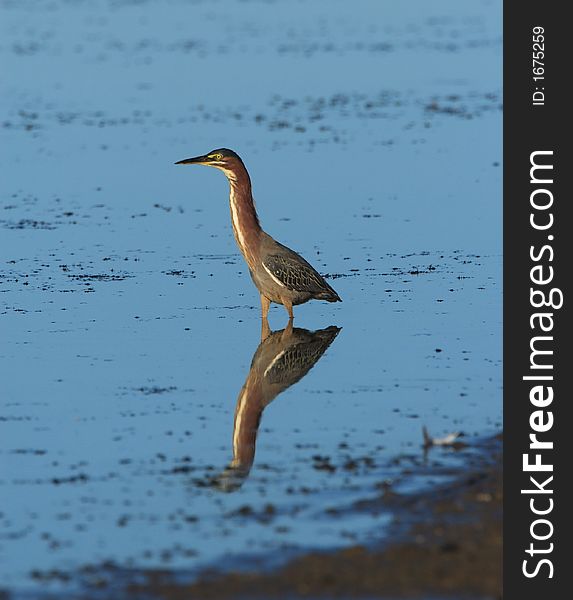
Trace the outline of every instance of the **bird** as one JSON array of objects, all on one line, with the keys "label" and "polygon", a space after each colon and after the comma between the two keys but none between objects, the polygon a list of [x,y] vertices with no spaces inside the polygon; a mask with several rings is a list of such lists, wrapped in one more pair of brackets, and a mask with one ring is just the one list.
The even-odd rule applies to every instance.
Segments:
[{"label": "bird", "polygon": [[342,329],[334,326],[314,331],[293,327],[290,322],[287,328],[264,335],[253,357],[247,378],[238,396],[234,419],[232,442],[233,459],[220,475],[214,479],[213,484],[219,491],[230,492],[237,490],[248,476],[255,459],[256,443],[257,435],[263,412],[268,405],[279,395],[306,376],[323,355]]},{"label": "bird", "polygon": [[230,184],[230,208],[233,231],[236,242],[248,266],[251,277],[260,294],[263,323],[267,322],[269,308],[271,303],[282,304],[288,313],[290,323],[294,318],[293,306],[302,304],[312,299],[323,300],[330,302],[340,302],[341,298],[325,280],[302,256],[274,239],[262,229],[254,203],[250,176],[242,160],[235,151],[225,148],[220,148],[203,155],[178,161],[176,165],[198,164],[216,168],[225,174]]}]

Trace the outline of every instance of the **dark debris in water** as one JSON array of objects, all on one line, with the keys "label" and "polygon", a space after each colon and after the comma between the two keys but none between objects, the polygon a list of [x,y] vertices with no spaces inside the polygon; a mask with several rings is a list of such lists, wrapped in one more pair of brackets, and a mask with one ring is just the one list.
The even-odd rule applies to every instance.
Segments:
[{"label": "dark debris in water", "polygon": [[83,473],[66,477],[58,477],[50,479],[53,485],[58,485],[74,483],[85,483],[90,479],[88,475]]},{"label": "dark debris in water", "polygon": [[468,119],[476,118],[487,112],[504,110],[503,109],[498,93],[488,93],[484,94],[471,94],[467,97],[463,97],[456,95],[452,95],[441,97],[435,97],[430,101],[425,104],[424,109],[428,114],[437,114],[455,116]]},{"label": "dark debris in water", "polygon": [[171,270],[162,271],[163,274],[170,276],[178,277],[183,278],[196,278],[195,270],[188,271],[181,269],[169,269]]},{"label": "dark debris in water", "polygon": [[98,281],[102,282],[117,281],[122,281],[126,279],[131,277],[131,275],[125,274],[69,274],[68,277],[74,280],[81,281]]},{"label": "dark debris in water", "polygon": [[178,387],[174,386],[169,386],[165,387],[157,386],[144,386],[137,388],[133,388],[134,391],[141,393],[145,395],[158,395],[176,391]]},{"label": "dark debris in water", "polygon": [[[25,59],[39,55],[68,52],[89,63],[96,61],[103,63],[120,60],[135,64],[151,64],[153,58],[162,57],[169,61],[169,55],[189,56],[196,60],[202,60],[240,55],[245,62],[254,53],[264,53],[271,56],[310,59],[320,57],[357,55],[361,57],[384,55],[402,51],[433,52],[444,54],[474,51],[481,48],[496,48],[502,43],[500,37],[492,35],[481,20],[451,16],[425,19],[415,17],[408,23],[397,24],[386,20],[360,24],[334,20],[327,12],[317,24],[292,22],[273,31],[273,36],[268,36],[264,20],[252,19],[238,24],[223,37],[208,36],[201,31],[190,35],[171,35],[167,39],[134,26],[134,35],[128,38],[109,32],[106,19],[90,21],[93,35],[81,37],[78,42],[63,44],[49,27],[40,34],[33,30],[20,29],[5,50]],[[144,5],[150,0],[114,0],[111,4],[116,11],[132,9],[134,5]],[[200,7],[211,6],[207,0],[193,0]],[[144,90],[151,84],[141,83],[140,88]]]},{"label": "dark debris in water", "polygon": [[15,222],[13,221],[0,220],[0,224],[6,229],[19,230],[27,229],[46,230],[53,230],[57,228],[56,224],[49,222],[40,220],[28,219],[21,219]]},{"label": "dark debris in water", "polygon": [[[265,108],[244,106],[238,107],[217,107],[200,104],[189,106],[183,115],[159,119],[149,110],[135,109],[127,114],[110,116],[103,111],[80,112],[69,114],[63,119],[61,112],[48,109],[35,113],[34,123],[56,124],[67,127],[73,126],[105,128],[128,127],[146,128],[162,126],[172,128],[200,121],[219,124],[237,123],[245,127],[262,127],[279,137],[281,145],[297,141],[301,135],[309,146],[327,143],[344,144],[352,140],[348,124],[353,118],[362,121],[407,119],[404,130],[413,129],[412,108],[419,111],[419,125],[422,130],[431,126],[432,119],[438,116],[452,116],[468,119],[478,118],[489,112],[502,110],[500,95],[497,91],[445,95],[441,97],[413,98],[409,94],[393,90],[381,90],[374,93],[338,92],[328,96],[308,96],[297,98],[274,95],[267,100]],[[152,206],[167,213],[173,212],[173,207],[156,202]],[[420,143],[419,137],[406,137],[403,132],[400,142]],[[396,138],[380,139],[379,144],[390,145],[397,143]],[[365,218],[374,218],[380,215],[365,215]],[[147,212],[132,216],[147,216]],[[178,207],[178,212],[183,213],[182,207]]]}]

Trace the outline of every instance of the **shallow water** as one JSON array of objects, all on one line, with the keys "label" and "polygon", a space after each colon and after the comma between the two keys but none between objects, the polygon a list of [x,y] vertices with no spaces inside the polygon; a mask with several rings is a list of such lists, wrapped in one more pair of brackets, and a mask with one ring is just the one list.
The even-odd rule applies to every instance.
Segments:
[{"label": "shallow water", "polygon": [[[328,518],[328,507],[350,505],[382,479],[396,476],[395,456],[407,453],[421,456],[422,424],[437,436],[460,430],[469,435],[493,432],[501,421],[501,7],[495,2],[468,2],[346,3],[272,2],[98,1],[0,2],[0,69],[9,76],[1,91],[0,270],[1,385],[0,416],[0,580],[7,589],[33,589],[45,585],[46,573],[111,561],[121,566],[196,569],[203,566],[244,563],[246,556],[280,557],[301,548],[329,548],[382,537],[388,517]],[[342,304],[310,303],[295,309],[295,324],[308,346],[296,349],[315,365],[298,378],[296,361],[279,363],[282,378],[269,405],[253,399],[252,420],[261,419],[252,467],[225,471],[233,457],[234,412],[261,338],[258,297],[231,234],[225,178],[215,170],[173,166],[173,162],[221,146],[239,151],[250,171],[263,226],[276,238],[300,252],[322,272],[344,300]],[[341,328],[326,349],[310,347],[312,331]],[[286,311],[275,305],[270,314],[273,330],[286,327]],[[292,340],[281,339],[263,372]],[[53,589],[62,583],[57,573],[49,579]],[[357,468],[339,467],[357,459]]]}]

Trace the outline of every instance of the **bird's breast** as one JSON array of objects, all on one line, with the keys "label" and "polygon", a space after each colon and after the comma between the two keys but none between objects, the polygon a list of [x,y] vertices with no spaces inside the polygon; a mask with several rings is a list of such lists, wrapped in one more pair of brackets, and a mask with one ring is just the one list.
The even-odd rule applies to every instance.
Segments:
[{"label": "bird's breast", "polygon": [[255,268],[256,263],[259,255],[260,239],[261,231],[252,201],[250,203],[239,196],[232,187],[230,197],[230,208],[233,231],[237,244],[247,263],[252,272]]}]

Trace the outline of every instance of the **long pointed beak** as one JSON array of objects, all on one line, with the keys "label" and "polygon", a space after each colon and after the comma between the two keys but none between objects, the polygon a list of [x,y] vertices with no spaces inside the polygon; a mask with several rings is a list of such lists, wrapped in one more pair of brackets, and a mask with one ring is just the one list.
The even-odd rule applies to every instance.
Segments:
[{"label": "long pointed beak", "polygon": [[208,157],[206,155],[202,155],[202,156],[184,159],[173,164],[179,165],[180,164],[203,164],[209,161]]}]

